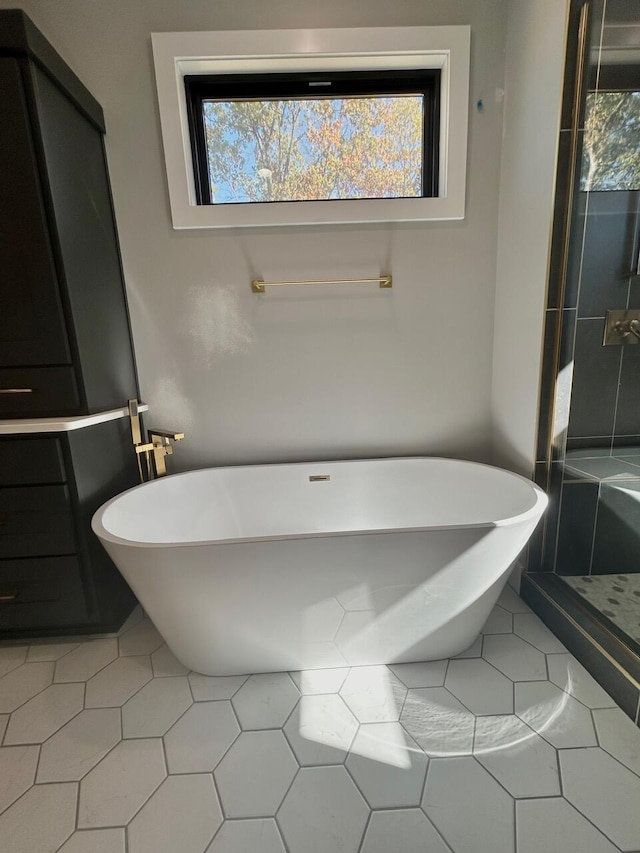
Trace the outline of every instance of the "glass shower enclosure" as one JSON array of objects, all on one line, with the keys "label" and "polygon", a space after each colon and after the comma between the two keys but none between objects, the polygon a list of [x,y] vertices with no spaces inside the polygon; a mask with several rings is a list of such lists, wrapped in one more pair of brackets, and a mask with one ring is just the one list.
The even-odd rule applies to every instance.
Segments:
[{"label": "glass shower enclosure", "polygon": [[550,494],[551,503],[546,523],[530,553],[529,570],[523,581],[523,597],[561,634],[561,638],[637,721],[640,705],[640,3],[635,0],[585,0],[571,3],[553,241],[545,329],[545,340],[536,479]]}]

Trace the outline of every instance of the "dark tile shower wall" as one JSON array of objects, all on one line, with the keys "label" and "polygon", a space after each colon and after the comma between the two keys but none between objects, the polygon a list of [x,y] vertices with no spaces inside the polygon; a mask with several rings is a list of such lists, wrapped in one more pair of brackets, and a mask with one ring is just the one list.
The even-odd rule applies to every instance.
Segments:
[{"label": "dark tile shower wall", "polygon": [[589,573],[593,548],[593,535],[598,504],[599,483],[564,483],[562,492],[561,519],[558,532],[557,550],[553,564],[562,568],[562,575],[581,575]]},{"label": "dark tile shower wall", "polygon": [[614,191],[581,193],[580,209],[574,221],[576,233],[574,243],[580,250],[581,264],[572,270],[572,289],[566,293],[566,301],[575,300],[577,316],[571,403],[568,430],[568,449],[572,448],[572,438],[595,439],[595,446],[614,445],[614,438],[634,438],[640,434],[640,396],[635,388],[640,368],[640,346],[602,346],[606,310],[640,306],[640,278],[627,275],[637,261],[640,191]]},{"label": "dark tile shower wall", "polygon": [[[546,565],[561,575],[610,574],[640,572],[640,467],[622,465],[623,454],[634,454],[640,446],[640,346],[602,346],[606,309],[634,306],[640,298],[640,280],[626,277],[637,252],[640,192],[591,192],[585,205],[587,212],[576,219],[584,235],[581,270],[578,276],[573,375],[567,442],[568,457],[563,465],[563,478],[558,501],[558,535],[556,552]],[[640,461],[640,456],[629,456],[630,461]]]},{"label": "dark tile shower wall", "polygon": [[622,480],[614,482],[563,482],[561,508],[556,552],[554,562],[556,572],[563,576],[635,573],[640,572],[640,480]]},{"label": "dark tile shower wall", "polygon": [[[572,482],[571,458],[566,461],[559,499],[559,519],[557,547],[550,565],[559,575],[612,574],[640,571],[640,479],[633,479],[633,466],[617,469],[614,458],[597,458],[598,452],[619,454],[640,446],[640,346],[602,346],[606,310],[640,306],[640,278],[627,275],[637,262],[640,213],[640,192],[636,191],[580,192],[576,213],[565,305],[576,305],[571,398],[566,449],[571,456],[585,457],[580,464],[587,475]],[[588,456],[595,457],[589,466]]]},{"label": "dark tile shower wall", "polygon": [[622,574],[640,571],[640,481],[627,481],[619,484],[605,483],[600,484],[600,491],[591,568],[591,574]]}]

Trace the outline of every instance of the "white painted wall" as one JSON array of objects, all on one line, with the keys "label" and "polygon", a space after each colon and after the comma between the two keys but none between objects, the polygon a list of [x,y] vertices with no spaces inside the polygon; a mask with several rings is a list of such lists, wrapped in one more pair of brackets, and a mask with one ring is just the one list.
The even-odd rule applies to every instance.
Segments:
[{"label": "white painted wall", "polygon": [[[367,0],[139,0],[0,0],[0,7],[22,6],[103,105],[108,129],[106,141],[143,395],[151,406],[150,424],[184,430],[188,434],[170,462],[174,471],[201,465],[428,453],[487,459],[491,450],[491,382],[495,363],[495,410],[506,433],[501,373],[515,358],[502,338],[492,350],[502,114],[494,93],[502,86],[507,0]],[[432,25],[470,23],[472,34],[471,91],[467,217],[464,222],[241,231],[234,233],[173,231],[170,222],[149,36],[152,31],[367,26]],[[261,299],[249,292],[251,277],[359,276],[391,271],[394,290],[315,291],[306,297],[290,292]],[[503,260],[499,320],[502,328],[510,303]],[[474,108],[479,98],[485,103],[482,113]],[[540,180],[532,170],[530,188]],[[503,198],[503,225],[509,215]],[[547,1],[551,17],[556,0]]]},{"label": "white painted wall", "polygon": [[499,464],[531,476],[534,462],[543,327],[555,183],[555,174],[564,65],[568,0],[509,0],[505,76],[505,105],[499,209],[493,368],[492,413],[494,428],[494,459]]}]

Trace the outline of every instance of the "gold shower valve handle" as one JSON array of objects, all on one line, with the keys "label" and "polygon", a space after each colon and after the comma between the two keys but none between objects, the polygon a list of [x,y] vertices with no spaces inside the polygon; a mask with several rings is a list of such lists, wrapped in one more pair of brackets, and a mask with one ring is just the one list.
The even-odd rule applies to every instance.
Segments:
[{"label": "gold shower valve handle", "polygon": [[614,309],[606,311],[605,325],[603,341],[603,346],[620,345],[636,345],[640,344],[640,309]]}]

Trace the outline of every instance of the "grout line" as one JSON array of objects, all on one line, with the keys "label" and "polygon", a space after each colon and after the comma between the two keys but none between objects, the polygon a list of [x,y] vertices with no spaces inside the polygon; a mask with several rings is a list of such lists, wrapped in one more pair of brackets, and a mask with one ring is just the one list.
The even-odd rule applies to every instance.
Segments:
[{"label": "grout line", "polygon": [[7,805],[0,809],[0,815],[4,814],[7,811],[25,794],[34,787],[37,775],[40,758],[40,754],[38,754],[35,771],[34,778],[34,782],[18,797]]},{"label": "grout line", "polygon": [[230,700],[234,698],[236,695],[244,686],[250,678],[252,676],[248,675],[247,675],[241,683],[236,689],[233,693],[230,698]]},{"label": "grout line", "polygon": [[232,699],[228,699],[234,717],[238,726],[240,735],[243,731],[243,730],[238,714],[234,705]]},{"label": "grout line", "polygon": [[284,849],[284,853],[295,853],[295,851],[292,851],[289,844],[286,839],[283,831],[276,819],[275,816],[270,816],[276,826],[276,830],[281,841]]},{"label": "grout line", "polygon": [[560,791],[560,795],[564,798],[564,783],[561,770],[559,749],[555,748],[555,754],[558,777]]},{"label": "grout line", "polygon": [[[419,809],[420,807],[427,817],[426,812],[424,809],[424,803],[426,795],[427,785],[429,772],[431,765],[432,759],[425,754],[426,760],[425,775],[421,789],[419,804]],[[414,741],[419,747],[419,745],[414,739]]]},{"label": "grout line", "polygon": [[[219,796],[218,799],[218,803],[220,807],[222,819],[219,825],[209,840],[205,848],[205,852],[209,850],[213,842],[218,835],[221,831],[227,822],[224,816],[222,809],[222,805]],[[215,781],[214,783],[214,791],[215,789]],[[217,796],[217,789],[216,794]]]},{"label": "grout line", "polygon": [[146,806],[150,800],[169,777],[166,766],[166,763],[164,759],[164,749],[162,753],[163,757],[163,762],[165,766],[165,775],[147,797],[137,810],[131,816],[125,825],[127,836],[128,834],[128,829],[135,818],[142,810]]},{"label": "grout line", "polygon": [[[51,740],[64,728],[84,712],[84,706],[80,710],[67,720],[64,724],[60,726],[41,742],[34,742],[34,745],[43,746]],[[39,772],[40,754],[38,758],[38,762],[35,779],[36,781]],[[38,783],[34,780],[34,784],[44,784],[42,783]],[[64,781],[78,781],[76,780],[61,780]],[[19,745],[25,745],[24,743]]]},{"label": "grout line", "polygon": [[[121,708],[126,704],[154,679],[154,675],[151,675],[146,682],[136,689],[125,699],[116,705],[95,705],[89,706],[88,710],[91,709],[115,707],[119,707]],[[84,682],[87,684],[95,678],[100,672],[104,672],[104,669]],[[107,701],[114,701],[112,698]],[[115,664],[115,659],[111,662]],[[119,660],[123,658],[118,658],[116,660]]]},{"label": "grout line", "polygon": [[[640,779],[640,772],[636,772],[610,752],[604,747],[599,747],[603,752],[619,765],[626,770],[632,774]],[[591,748],[596,748],[595,746]]]},{"label": "grout line", "polygon": [[[215,778],[214,773],[226,756],[232,747],[236,742],[241,735],[242,731],[239,726],[239,730],[229,745],[211,771],[211,774],[214,779],[215,784]],[[222,808],[222,802],[221,797],[219,797],[221,806]],[[217,791],[217,784],[216,789]]]},{"label": "grout line", "polygon": [[209,850],[212,843],[216,836],[225,824],[225,820],[224,815],[222,811],[222,805],[216,787],[214,778],[212,773],[208,774],[205,774],[210,776],[214,793],[217,799],[220,808],[222,819],[219,825],[210,837],[206,845],[205,849],[205,853]]},{"label": "grout line", "polygon": [[[564,476],[561,476],[560,482],[560,486],[558,494],[558,509],[554,533],[554,547],[551,571],[555,574],[557,574],[557,564],[560,538],[563,503],[564,487],[565,485]],[[566,448],[565,450],[565,459],[566,457]]]},{"label": "grout line", "polygon": [[260,814],[251,815],[243,816],[237,816],[227,817],[224,822],[231,823],[241,823],[245,821],[270,820],[274,820],[274,816],[273,813],[264,813]]},{"label": "grout line", "polygon": [[[45,686],[12,710],[0,712],[4,715],[8,715],[10,717],[17,711],[24,707],[29,702],[34,699],[55,683],[52,681],[45,685]],[[33,664],[23,664],[20,666],[40,665],[47,662],[36,662]],[[8,730],[11,719],[9,719],[7,725],[7,730]],[[11,671],[15,673],[15,670]],[[6,731],[5,736],[6,738]]]},{"label": "grout line", "polygon": [[291,683],[298,694],[298,696],[302,696],[302,693],[300,689],[291,676],[291,673],[288,671],[286,671],[282,674],[285,675]]},{"label": "grout line", "polygon": [[[179,774],[170,774],[169,765],[166,746],[164,734],[161,738],[161,746],[164,764],[165,770],[165,778],[167,778],[171,775],[181,775]],[[165,731],[165,736],[167,733]]]},{"label": "grout line", "polygon": [[357,853],[361,853],[364,845],[365,840],[373,814],[373,810],[370,809],[367,818],[361,837],[357,850]]},{"label": "grout line", "polygon": [[[300,706],[302,699],[302,694],[299,693],[298,697],[293,707],[284,720],[282,724],[279,728],[283,733],[288,742],[288,738],[286,738],[286,734],[284,731],[285,726],[289,723],[289,721],[293,716],[296,710]],[[332,694],[321,694],[324,695],[334,695]]]},{"label": "grout line", "polygon": [[[278,822],[278,816],[286,799],[294,784],[303,769],[296,760],[296,763],[298,768],[293,777],[278,806],[273,815],[272,815],[277,824],[279,829],[281,828]],[[281,832],[282,836],[285,834]]]},{"label": "grout line", "polygon": [[80,796],[80,783],[76,781],[76,803],[75,816],[74,831],[78,829],[79,816]]},{"label": "grout line", "polygon": [[473,755],[467,757],[469,757],[478,764],[479,767],[490,776],[503,791],[513,800],[517,799],[500,780],[500,779],[496,777],[492,771],[483,764],[475,754]]},{"label": "grout line", "polygon": [[[94,677],[105,670],[109,666],[117,660],[119,656],[117,655],[111,659],[88,677],[86,678],[77,678],[61,681],[56,681],[56,677],[58,661],[55,662],[55,667],[53,679],[53,684],[86,683]],[[78,647],[71,651],[76,651],[77,649],[89,644],[91,642],[101,642],[101,640],[97,640],[93,641],[88,641],[87,643],[83,643]]]},{"label": "grout line", "polygon": [[595,715],[594,714],[594,709],[589,708],[589,711],[597,746],[601,747],[600,739],[597,728]]},{"label": "grout line", "polygon": [[[611,433],[604,433],[606,434],[582,435],[569,437],[568,441],[573,441],[578,440],[582,441],[587,440],[592,440],[611,439]],[[623,437],[627,438],[634,437],[640,437],[640,433],[635,432],[633,433],[621,433],[619,437]],[[579,448],[571,447],[568,452],[582,451],[593,448]],[[581,456],[576,458],[611,458],[609,453],[605,456],[599,456],[589,457]],[[629,445],[631,450],[636,445]],[[620,446],[624,447],[625,445]]]},{"label": "grout line", "polygon": [[[353,773],[350,768],[346,763],[346,758],[345,762],[338,766],[343,766],[348,776],[364,800],[369,810],[373,810],[374,808],[369,801],[364,791],[360,787]],[[353,753],[348,753],[347,758],[352,754]]]},{"label": "grout line", "polygon": [[[406,705],[410,688],[405,685],[401,682],[405,688],[405,692],[399,709],[399,711],[396,705],[396,710],[398,710],[397,720],[393,721],[380,721],[383,722],[400,722],[403,713]],[[394,698],[394,705],[395,703],[395,696]],[[393,691],[391,691],[391,692],[393,696]],[[358,720],[359,724],[361,722]]]},{"label": "grout line", "polygon": [[603,827],[597,825],[585,812],[581,810],[577,804],[564,798],[566,802],[568,802],[599,834],[605,838],[612,844],[615,849],[620,849],[609,835],[605,831]]},{"label": "grout line", "polygon": [[[483,660],[503,677],[515,684],[517,682],[540,682],[545,680],[544,678],[530,679],[522,679],[509,676],[491,661],[485,658],[483,653],[482,661]],[[489,636],[497,636],[499,635],[486,635]],[[500,636],[509,636],[505,634]],[[488,715],[480,715],[484,717]],[[523,642],[527,643],[524,639]]]},{"label": "grout line", "polygon": [[[166,758],[166,751],[165,746],[164,739],[172,730],[183,718],[193,707],[195,703],[193,701],[178,717],[161,736],[163,743],[163,750],[165,753],[165,760]],[[132,739],[131,737],[126,739]],[[171,775],[177,775],[176,773]]]},{"label": "grout line", "polygon": [[[268,726],[270,727],[256,728],[247,728],[241,729],[241,733],[251,734],[255,734],[265,732],[279,732],[283,731],[282,726]],[[139,737],[129,739],[144,739],[144,736],[137,736]]]},{"label": "grout line", "polygon": [[[455,849],[453,845],[449,843],[443,831],[440,830],[433,821],[427,812],[424,806],[427,785],[429,784],[428,779],[429,773],[431,769],[432,760],[430,757],[427,771],[423,796],[420,807],[423,812],[431,824],[441,837],[448,848],[455,853]],[[458,756],[450,756],[446,758],[432,759],[436,761],[453,761],[473,759],[473,756]]]},{"label": "grout line", "polygon": [[438,685],[444,687],[448,675],[451,662],[452,658],[448,658],[446,661],[445,670],[442,685]]},{"label": "grout line", "polygon": [[[624,354],[625,348],[621,346],[619,356],[619,363],[617,380],[615,401],[613,411],[613,421],[611,429],[612,434],[611,439],[610,451],[612,455],[615,445],[616,425],[618,418],[618,409],[624,359]],[[629,294],[630,283],[627,285]],[[628,301],[628,294],[627,296],[627,303]]]},{"label": "grout line", "polygon": [[[216,782],[213,770],[210,775],[212,780],[215,793],[220,807],[222,818],[222,822],[221,827],[228,819],[223,801],[221,795],[220,791]],[[218,830],[215,834],[217,834]]]},{"label": "grout line", "polygon": [[[590,192],[586,190],[585,195],[585,202],[584,219],[581,236],[580,259],[578,269],[578,279],[576,291],[576,303],[575,307],[576,313],[576,320],[577,322],[578,310],[582,287],[587,228],[589,220]],[[575,361],[575,341],[576,335],[574,335],[574,343],[571,354],[571,361]],[[569,241],[573,235],[578,238],[578,231],[574,235],[569,234]],[[573,167],[577,170],[581,164],[577,163]],[[572,200],[568,201],[571,209]],[[579,185],[576,189],[580,192]],[[580,130],[576,131],[579,135]],[[564,230],[566,229],[566,221]]]},{"label": "grout line", "polygon": [[[193,688],[189,677],[190,673],[186,675],[188,687],[191,694],[193,704],[194,703],[196,702],[195,695],[193,691]],[[152,663],[152,672],[153,670],[153,661]],[[154,678],[157,677],[154,672]]]}]

